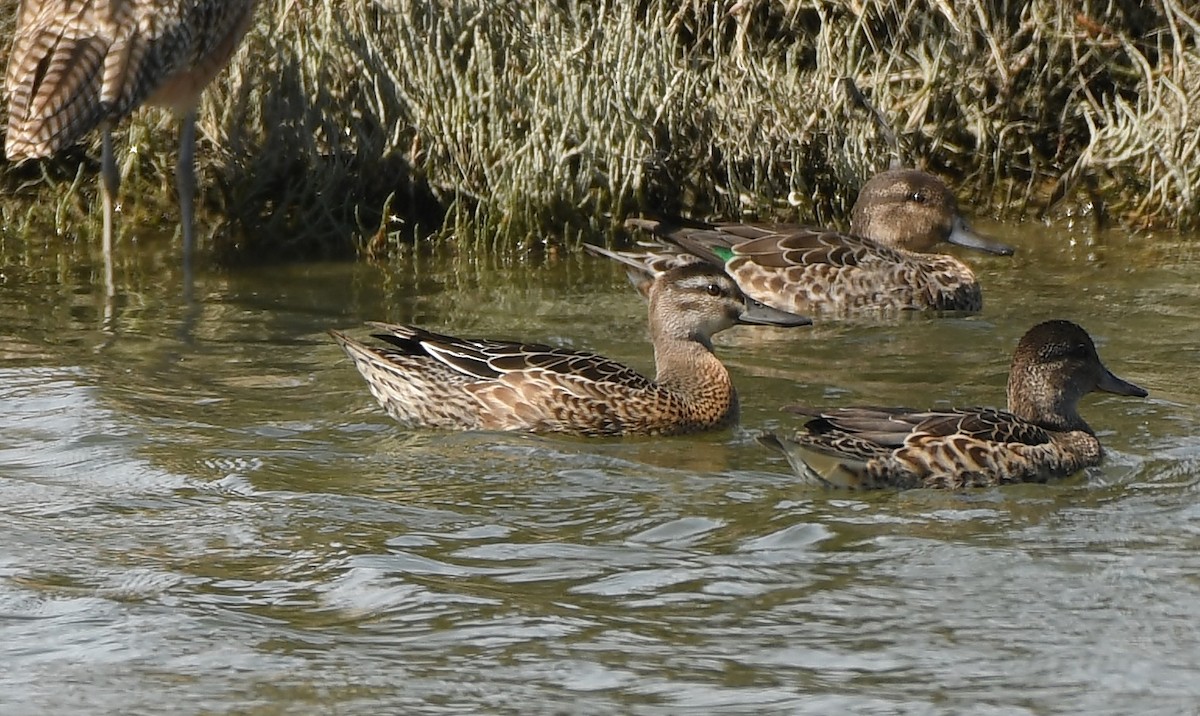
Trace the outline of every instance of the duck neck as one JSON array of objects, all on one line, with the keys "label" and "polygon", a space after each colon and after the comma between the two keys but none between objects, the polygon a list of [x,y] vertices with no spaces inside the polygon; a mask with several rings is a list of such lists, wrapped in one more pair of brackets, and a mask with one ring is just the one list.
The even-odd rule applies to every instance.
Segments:
[{"label": "duck neck", "polygon": [[689,404],[706,406],[706,412],[719,408],[726,411],[735,404],[736,398],[728,371],[713,352],[710,338],[706,336],[678,336],[660,328],[652,331],[656,368],[656,382],[665,389],[686,399]]},{"label": "duck neck", "polygon": [[896,229],[884,221],[875,221],[875,212],[869,208],[857,204],[852,208],[850,233],[856,236],[869,238],[883,245],[895,248],[901,246],[902,242],[898,241]]},{"label": "duck neck", "polygon": [[1028,385],[1021,381],[1016,381],[1010,376],[1007,391],[1008,411],[1019,417],[1047,429],[1064,432],[1069,431],[1082,431],[1094,436],[1094,432],[1078,412],[1078,401],[1081,396],[1066,393],[1056,395],[1055,392],[1035,385]]}]

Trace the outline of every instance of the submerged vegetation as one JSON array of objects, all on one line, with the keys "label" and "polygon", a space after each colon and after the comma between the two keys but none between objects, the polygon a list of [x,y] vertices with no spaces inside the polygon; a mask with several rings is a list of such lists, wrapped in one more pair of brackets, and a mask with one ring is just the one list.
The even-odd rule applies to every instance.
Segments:
[{"label": "submerged vegetation", "polygon": [[[537,0],[521,3],[474,0],[263,0],[256,27],[203,102],[200,123],[201,226],[213,226],[213,248],[227,260],[384,252],[414,237],[455,235],[486,246],[528,248],[536,241],[612,231],[631,213],[749,216],[838,223],[866,177],[894,163],[924,167],[947,177],[974,213],[1092,217],[1136,226],[1197,227],[1200,205],[1200,19],[1180,2],[1007,0],[807,2],[788,0]],[[93,223],[97,143],[40,164],[0,165],[5,225],[43,224],[65,233]],[[177,123],[150,109],[118,127],[123,213],[177,216],[170,179]],[[0,10],[5,36],[12,36],[12,6]]]}]

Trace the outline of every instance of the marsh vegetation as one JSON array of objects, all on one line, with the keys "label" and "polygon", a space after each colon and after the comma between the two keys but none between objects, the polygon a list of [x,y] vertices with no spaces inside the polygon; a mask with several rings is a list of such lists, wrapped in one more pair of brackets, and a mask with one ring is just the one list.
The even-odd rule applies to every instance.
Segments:
[{"label": "marsh vegetation", "polygon": [[[928,168],[950,179],[974,213],[1121,222],[1132,227],[1194,227],[1200,214],[1200,27],[1195,6],[1171,0],[1148,4],[1121,1],[797,2],[539,0],[525,4],[460,0],[336,0],[324,3],[264,0],[254,31],[203,102],[200,127],[201,225],[212,235],[207,245],[227,262],[387,252],[416,238],[455,236],[476,246],[523,250],[614,230],[631,213],[743,216],[841,223],[860,183],[893,162]],[[98,146],[83,146],[48,162],[0,167],[5,227],[76,235],[99,230],[95,199]],[[169,223],[176,214],[171,179],[175,123],[151,109],[119,126],[123,213],[139,221]],[[3,29],[11,37],[13,6],[4,7]]]}]

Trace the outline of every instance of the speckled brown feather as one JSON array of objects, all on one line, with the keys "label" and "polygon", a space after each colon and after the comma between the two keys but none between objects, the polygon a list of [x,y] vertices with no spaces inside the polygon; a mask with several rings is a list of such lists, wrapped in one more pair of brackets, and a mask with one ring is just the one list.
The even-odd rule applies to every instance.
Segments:
[{"label": "speckled brown feather", "polygon": [[1103,451],[1092,430],[1078,413],[1078,400],[1093,389],[1144,397],[1147,392],[1112,375],[1101,363],[1090,338],[1081,327],[1066,321],[1049,321],[1033,327],[1022,339],[1014,353],[1008,388],[1009,412],[990,408],[917,411],[905,408],[856,407],[819,409],[794,406],[785,409],[811,418],[790,440],[769,433],[760,438],[761,443],[784,454],[800,476],[814,483],[856,488],[911,487],[951,488],[1042,481],[1071,474],[1100,463]]},{"label": "speckled brown feather", "polygon": [[51,155],[103,123],[116,123],[145,102],[185,109],[195,104],[202,89],[228,60],[248,26],[257,0],[26,0],[22,4],[6,77],[10,107],[5,152],[10,160]]},{"label": "speckled brown feather", "polygon": [[[643,251],[622,253],[628,258],[646,263],[671,261],[703,260],[722,265],[748,295],[782,310],[805,314],[845,315],[867,311],[921,310],[974,312],[982,309],[982,292],[972,270],[953,256],[925,253],[957,232],[966,232],[952,195],[941,181],[925,172],[894,170],[875,176],[863,189],[853,210],[851,234],[800,225],[726,224],[677,226],[655,220],[629,219],[625,225],[647,231],[662,239],[659,244]],[[993,253],[1011,253],[1011,249],[979,239]]]},{"label": "speckled brown feather", "polygon": [[987,408],[916,412],[858,408],[822,410],[793,440],[795,450],[816,452],[857,463],[849,472],[857,473],[857,488],[962,487],[985,484],[1005,484],[1015,482],[1043,482],[1051,477],[1070,474],[1099,461],[1099,443],[1082,433],[1056,435],[1007,412]]},{"label": "speckled brown feather", "polygon": [[[716,363],[706,367],[702,382],[723,388],[708,400],[688,401],[625,366],[595,354],[548,346],[491,341],[473,342],[426,332],[412,326],[376,326],[398,335],[413,335],[422,353],[410,353],[368,346],[337,332],[333,335],[355,362],[376,398],[394,418],[406,426],[448,429],[503,430],[576,433],[585,435],[674,434],[722,426],[732,420],[735,402],[727,372]],[[471,354],[478,363],[453,358],[456,354]]]},{"label": "speckled brown feather", "polygon": [[456,338],[404,325],[371,324],[382,332],[374,335],[388,347],[369,346],[335,331],[330,332],[354,362],[375,397],[393,418],[409,427],[573,433],[584,435],[672,435],[724,427],[737,420],[738,401],[728,371],[711,352],[710,335],[737,322],[745,299],[729,277],[697,264],[662,273],[652,280],[649,313],[658,374],[654,381],[623,365],[596,354],[538,344]]}]

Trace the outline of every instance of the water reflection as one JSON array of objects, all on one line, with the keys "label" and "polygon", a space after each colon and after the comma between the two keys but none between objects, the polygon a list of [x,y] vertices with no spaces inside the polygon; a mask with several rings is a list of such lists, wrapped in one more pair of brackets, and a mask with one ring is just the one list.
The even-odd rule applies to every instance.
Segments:
[{"label": "water reflection", "polygon": [[[0,711],[22,713],[410,711],[455,713],[529,710],[604,713],[723,713],[1188,711],[1200,695],[1192,677],[1200,590],[1193,578],[1200,466],[1194,325],[1200,311],[1191,244],[1167,237],[1072,236],[1040,226],[979,227],[1020,247],[1013,260],[970,257],[986,288],[981,316],[883,325],[825,325],[794,333],[735,329],[717,342],[743,396],[743,427],[728,432],[665,440],[606,440],[401,431],[378,409],[325,330],[375,319],[410,321],[460,334],[526,338],[590,349],[649,370],[643,305],[609,263],[565,253],[527,264],[434,252],[394,265],[326,264],[199,272],[193,309],[181,301],[177,251],[118,250],[115,299],[107,319],[99,263],[86,246],[5,237],[0,299],[0,508],[6,528],[0,560]],[[1093,334],[1109,367],[1152,391],[1146,402],[1089,395],[1083,409],[1111,451],[1104,467],[1060,483],[958,493],[840,494],[798,489],[783,462],[753,444],[752,430],[787,427],[784,403],[1000,404],[1012,346],[1030,324],[1058,315],[1078,320]]]}]

